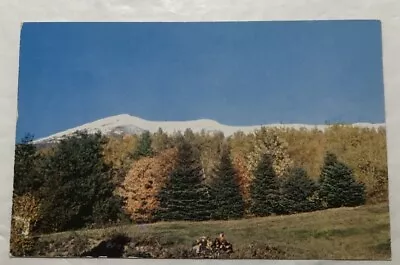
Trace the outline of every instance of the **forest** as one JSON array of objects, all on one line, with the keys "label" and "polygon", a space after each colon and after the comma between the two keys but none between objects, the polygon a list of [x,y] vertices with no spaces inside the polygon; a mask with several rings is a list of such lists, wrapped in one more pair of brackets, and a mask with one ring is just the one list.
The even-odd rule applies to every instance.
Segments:
[{"label": "forest", "polygon": [[228,138],[218,132],[193,133],[190,129],[170,135],[160,129],[155,133],[145,132],[139,135],[110,136],[98,134],[89,134],[84,131],[77,132],[52,145],[41,146],[33,144],[33,136],[28,134],[22,141],[16,144],[11,235],[11,253],[16,256],[30,255],[35,243],[34,236],[72,230],[107,227],[128,224],[142,224],[173,221],[235,220],[246,218],[292,214],[317,211],[330,208],[351,207],[366,204],[372,205],[388,201],[388,178],[385,128],[375,129],[361,128],[337,124],[323,131],[302,129],[261,128],[249,134],[238,132]]}]

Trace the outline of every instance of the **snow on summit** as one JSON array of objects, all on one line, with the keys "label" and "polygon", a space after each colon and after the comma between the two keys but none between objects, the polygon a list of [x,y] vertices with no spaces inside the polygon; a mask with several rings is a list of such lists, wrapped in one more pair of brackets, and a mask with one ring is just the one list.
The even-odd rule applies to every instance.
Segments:
[{"label": "snow on summit", "polygon": [[[101,119],[51,135],[47,137],[36,140],[35,143],[48,142],[56,141],[61,138],[72,134],[77,131],[85,130],[89,133],[93,133],[100,132],[107,135],[114,134],[118,135],[129,134],[139,134],[147,130],[154,134],[160,127],[165,133],[173,133],[177,131],[183,131],[189,128],[194,132],[200,132],[203,130],[207,132],[219,131],[224,133],[225,137],[231,135],[238,131],[248,133],[260,128],[261,126],[270,127],[291,128],[298,129],[302,128],[309,129],[316,129],[323,130],[330,125],[286,124],[269,124],[249,126],[232,126],[221,124],[214,120],[208,119],[204,119],[185,121],[150,121],[126,114],[122,114]],[[374,128],[384,127],[386,124],[356,123],[352,126]]]}]

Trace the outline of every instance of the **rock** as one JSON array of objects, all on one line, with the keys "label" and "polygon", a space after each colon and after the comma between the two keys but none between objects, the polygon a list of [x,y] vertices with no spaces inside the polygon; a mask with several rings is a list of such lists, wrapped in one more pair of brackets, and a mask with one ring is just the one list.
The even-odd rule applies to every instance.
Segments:
[{"label": "rock", "polygon": [[79,256],[84,257],[89,257],[87,256],[96,257],[100,257],[102,256],[112,258],[118,258],[122,257],[125,249],[125,245],[129,243],[131,239],[125,236],[121,235],[118,235],[109,240],[103,241],[95,247],[89,251],[84,252]]},{"label": "rock", "polygon": [[213,241],[208,237],[207,236],[203,236],[196,240],[192,247],[192,250],[199,256],[213,258],[218,256],[221,254],[228,254],[233,253],[233,249],[232,244],[228,242],[225,238],[223,233],[221,233],[220,236]]}]

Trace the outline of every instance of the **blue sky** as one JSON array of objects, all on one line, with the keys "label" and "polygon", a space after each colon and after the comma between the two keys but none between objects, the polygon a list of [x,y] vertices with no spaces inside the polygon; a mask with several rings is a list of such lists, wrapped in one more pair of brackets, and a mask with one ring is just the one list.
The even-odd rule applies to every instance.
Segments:
[{"label": "blue sky", "polygon": [[322,124],[326,121],[351,123],[356,122],[384,122],[384,106],[381,37],[380,21],[305,21],[301,22],[236,22],[214,23],[24,23],[21,32],[17,140],[29,131],[38,138],[105,117],[126,113],[150,120],[183,120],[207,118],[231,125],[252,125],[281,122],[294,123]]}]

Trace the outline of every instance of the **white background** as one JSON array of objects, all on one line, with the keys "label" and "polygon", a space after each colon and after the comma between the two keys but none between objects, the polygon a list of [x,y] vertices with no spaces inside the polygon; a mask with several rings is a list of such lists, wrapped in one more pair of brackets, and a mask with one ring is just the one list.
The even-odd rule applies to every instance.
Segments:
[{"label": "white background", "polygon": [[[9,259],[9,231],[12,188],[14,149],[17,113],[18,64],[19,54],[19,42],[21,23],[29,21],[238,21],[255,20],[259,21],[276,20],[316,20],[339,19],[378,19],[382,21],[383,33],[384,77],[386,109],[386,118],[388,137],[390,201],[392,241],[392,264],[400,264],[400,254],[395,250],[400,250],[399,233],[400,218],[399,214],[400,196],[396,191],[400,186],[400,178],[396,175],[400,170],[400,164],[397,159],[400,155],[400,104],[398,104],[400,83],[400,0],[185,0],[60,0],[0,0],[0,170],[0,264],[196,264],[310,264],[357,264],[361,262],[327,261],[247,261],[240,260],[218,261],[198,260],[194,261],[184,260],[151,260],[41,259]],[[388,264],[388,262],[362,262],[363,264]]]}]

